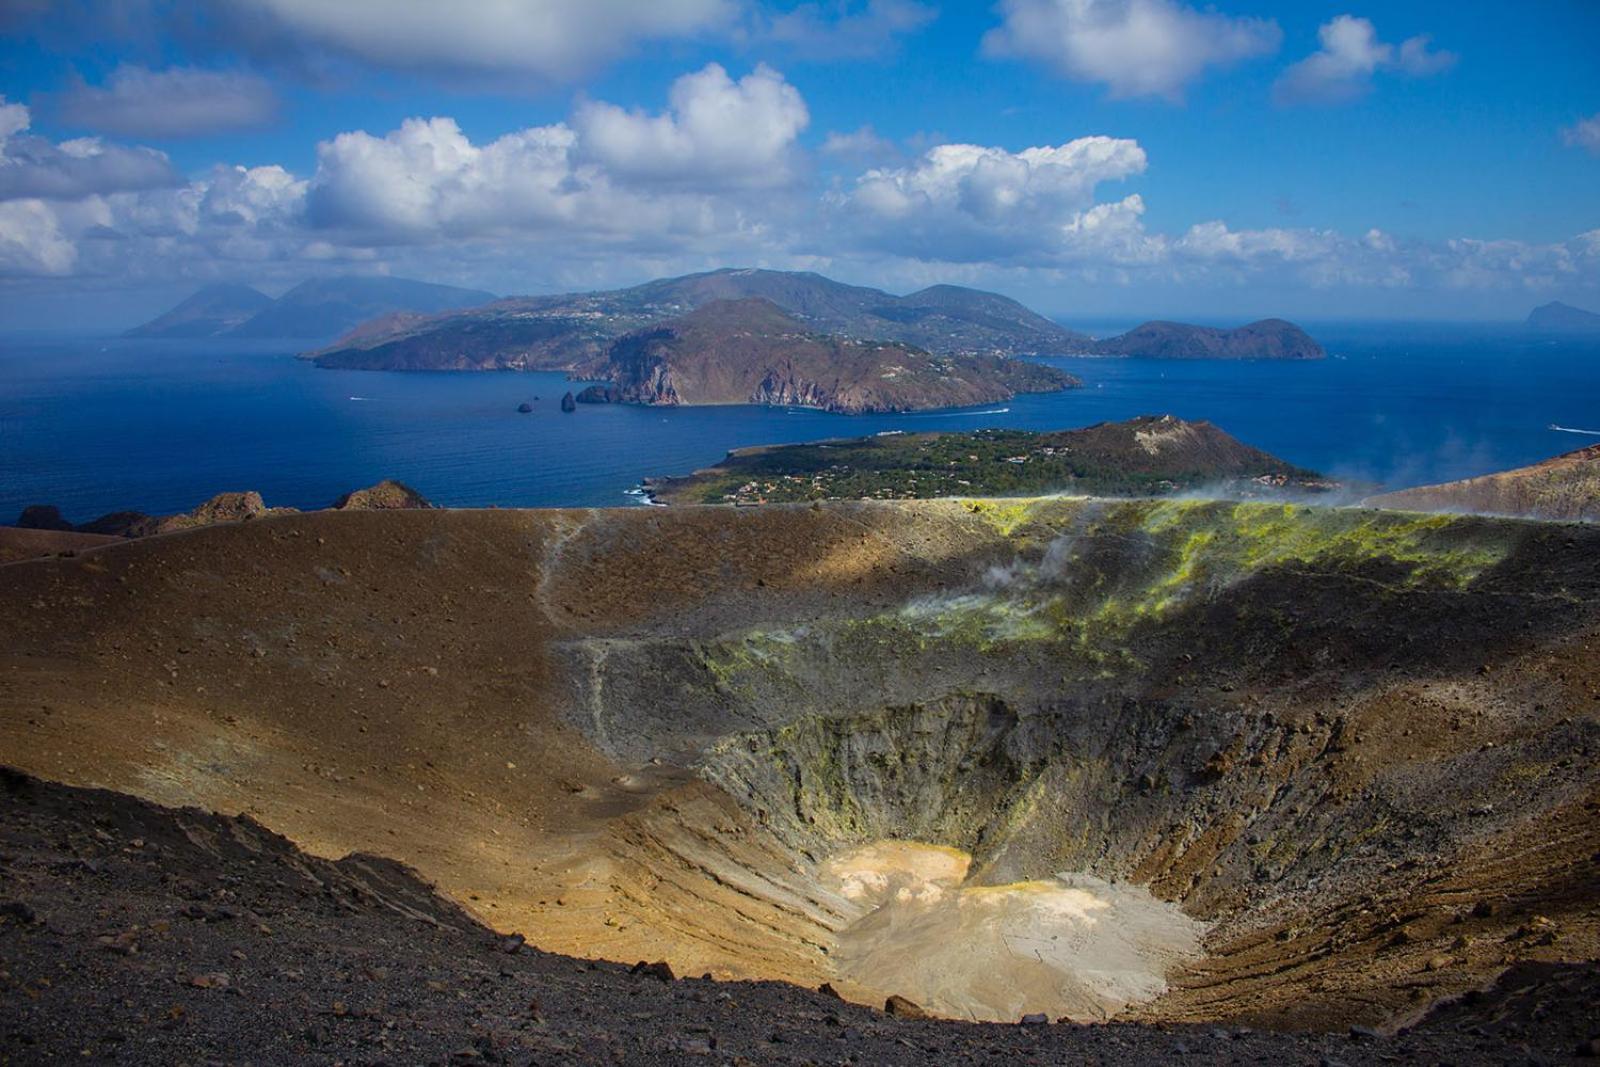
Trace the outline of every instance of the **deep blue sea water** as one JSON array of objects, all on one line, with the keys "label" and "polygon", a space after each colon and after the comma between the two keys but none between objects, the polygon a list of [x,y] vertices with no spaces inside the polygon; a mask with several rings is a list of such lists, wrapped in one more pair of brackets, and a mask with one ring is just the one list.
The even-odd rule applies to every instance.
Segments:
[{"label": "deep blue sea water", "polygon": [[[751,406],[675,409],[591,405],[563,415],[557,401],[570,386],[559,374],[372,373],[319,370],[294,358],[286,346],[49,337],[0,338],[0,521],[8,521],[28,503],[53,502],[77,522],[120,508],[163,514],[183,510],[224,489],[259,489],[271,505],[324,506],[344,491],[392,476],[408,482],[437,503],[455,506],[611,506],[630,502],[623,492],[647,475],[686,473],[745,445],[864,435],[890,429],[1067,428],[1154,412],[1213,421],[1246,442],[1323,473],[1399,486],[1461,477],[1529,463],[1600,439],[1550,430],[1550,424],[1600,431],[1600,340],[1540,340],[1518,326],[1311,324],[1334,358],[1314,363],[1051,359],[1086,382],[1082,390],[1022,397],[989,408],[887,416],[849,416]],[[522,401],[534,402],[531,416],[513,410]]]}]

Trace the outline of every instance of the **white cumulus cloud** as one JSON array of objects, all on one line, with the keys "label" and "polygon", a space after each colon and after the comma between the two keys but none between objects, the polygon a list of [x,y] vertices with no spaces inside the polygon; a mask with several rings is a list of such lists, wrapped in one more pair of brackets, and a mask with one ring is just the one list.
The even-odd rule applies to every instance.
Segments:
[{"label": "white cumulus cloud", "polygon": [[576,135],[564,124],[524,129],[481,146],[473,145],[451,118],[413,119],[382,137],[359,131],[343,133],[318,147],[318,169],[310,193],[311,218],[316,225],[395,233],[475,232],[487,226],[513,227],[559,220],[585,192],[582,177],[573,173],[570,156]]},{"label": "white cumulus cloud", "polygon": [[[835,199],[848,211],[854,238],[920,258],[966,261],[985,258],[1019,258],[1046,253],[1069,235],[1106,226],[1093,215],[1095,186],[1142,172],[1147,164],[1144,151],[1135,141],[1094,135],[1056,146],[1030,147],[1019,152],[968,144],[938,144],[908,166],[875,168],[860,175],[853,187]],[[1115,210],[1122,216],[1143,212],[1142,203],[1136,196]]]},{"label": "white cumulus cloud", "polygon": [[1281,42],[1281,29],[1271,20],[1228,16],[1209,9],[1203,11],[1169,0],[1002,0],[1003,24],[986,35],[982,46],[988,55],[1016,57],[1039,62],[1074,80],[1105,84],[1114,97],[1156,96],[1175,101],[1182,99],[1184,88],[1212,67],[1221,67],[1276,52]]},{"label": "white cumulus cloud", "polygon": [[59,103],[61,117],[70,124],[123,136],[163,138],[201,136],[222,131],[258,127],[271,121],[277,113],[277,96],[265,79],[242,72],[176,67],[156,72],[139,66],[123,65],[114,70],[103,85],[93,86],[81,82],[69,89]]},{"label": "white cumulus cloud", "polygon": [[1274,98],[1280,103],[1339,103],[1360,97],[1369,90],[1376,72],[1389,71],[1422,78],[1449,69],[1457,59],[1453,53],[1431,49],[1428,35],[1412,36],[1397,46],[1381,41],[1371,20],[1345,14],[1324,23],[1318,30],[1320,49],[1287,69],[1274,85]]},{"label": "white cumulus cloud", "polygon": [[755,224],[740,193],[790,182],[795,139],[809,118],[803,99],[779,74],[763,66],[736,82],[715,63],[675,81],[667,110],[656,115],[599,102],[581,103],[571,122],[525,128],[477,145],[449,117],[413,118],[381,137],[362,131],[346,132],[319,146],[317,170],[308,187],[308,219],[318,229],[347,231],[349,239],[368,244],[418,243],[450,236],[563,234],[602,241],[661,241],[687,237],[738,237]]},{"label": "white cumulus cloud", "polygon": [[602,102],[581,104],[573,120],[580,139],[582,154],[622,180],[687,182],[699,186],[770,186],[786,183],[791,177],[791,155],[797,135],[809,124],[809,113],[801,94],[779,73],[763,64],[735,83],[719,64],[711,63],[701,70],[678,78],[671,87],[668,111],[655,115]]}]

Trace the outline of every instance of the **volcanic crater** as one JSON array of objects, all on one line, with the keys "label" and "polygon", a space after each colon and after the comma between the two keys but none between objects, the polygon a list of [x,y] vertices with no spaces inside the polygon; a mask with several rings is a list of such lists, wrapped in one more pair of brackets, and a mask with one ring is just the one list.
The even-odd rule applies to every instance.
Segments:
[{"label": "volcanic crater", "polygon": [[595,511],[442,511],[296,514],[163,536],[0,569],[0,739],[7,763],[44,778],[251,817],[320,857],[370,852],[409,865],[484,923],[553,952],[616,961],[665,960],[677,974],[784,980],[876,1005],[895,995],[953,1019],[1210,1022],[1299,1030],[1397,1027],[1518,963],[1580,963],[1597,958],[1600,777],[1600,529],[1588,526],[1265,503],[1044,498]]}]

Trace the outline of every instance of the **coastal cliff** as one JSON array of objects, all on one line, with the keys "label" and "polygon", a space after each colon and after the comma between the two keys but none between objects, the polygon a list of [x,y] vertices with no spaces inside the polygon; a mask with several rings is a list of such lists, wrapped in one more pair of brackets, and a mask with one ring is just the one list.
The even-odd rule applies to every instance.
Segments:
[{"label": "coastal cliff", "polygon": [[805,406],[841,413],[883,412],[975,405],[1008,399],[1017,393],[1055,391],[1080,384],[1070,376],[1039,364],[998,356],[941,357],[901,342],[868,341],[819,333],[765,298],[716,301],[668,322],[626,335],[610,347],[603,373],[614,385],[589,388],[578,398],[585,402],[620,402],[652,405],[757,404]]}]

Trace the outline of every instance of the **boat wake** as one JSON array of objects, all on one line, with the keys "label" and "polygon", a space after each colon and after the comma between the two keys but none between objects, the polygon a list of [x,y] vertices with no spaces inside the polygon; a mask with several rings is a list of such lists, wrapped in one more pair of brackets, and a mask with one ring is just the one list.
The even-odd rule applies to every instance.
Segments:
[{"label": "boat wake", "polygon": [[1600,437],[1600,430],[1592,430],[1566,427],[1555,424],[1550,424],[1548,429],[1556,431],[1589,436],[1593,436]]},{"label": "boat wake", "polygon": [[1009,406],[975,411],[964,410],[943,412],[934,412],[904,415],[905,418],[929,418],[952,417],[965,417],[977,415],[1007,414],[1012,410]]}]

